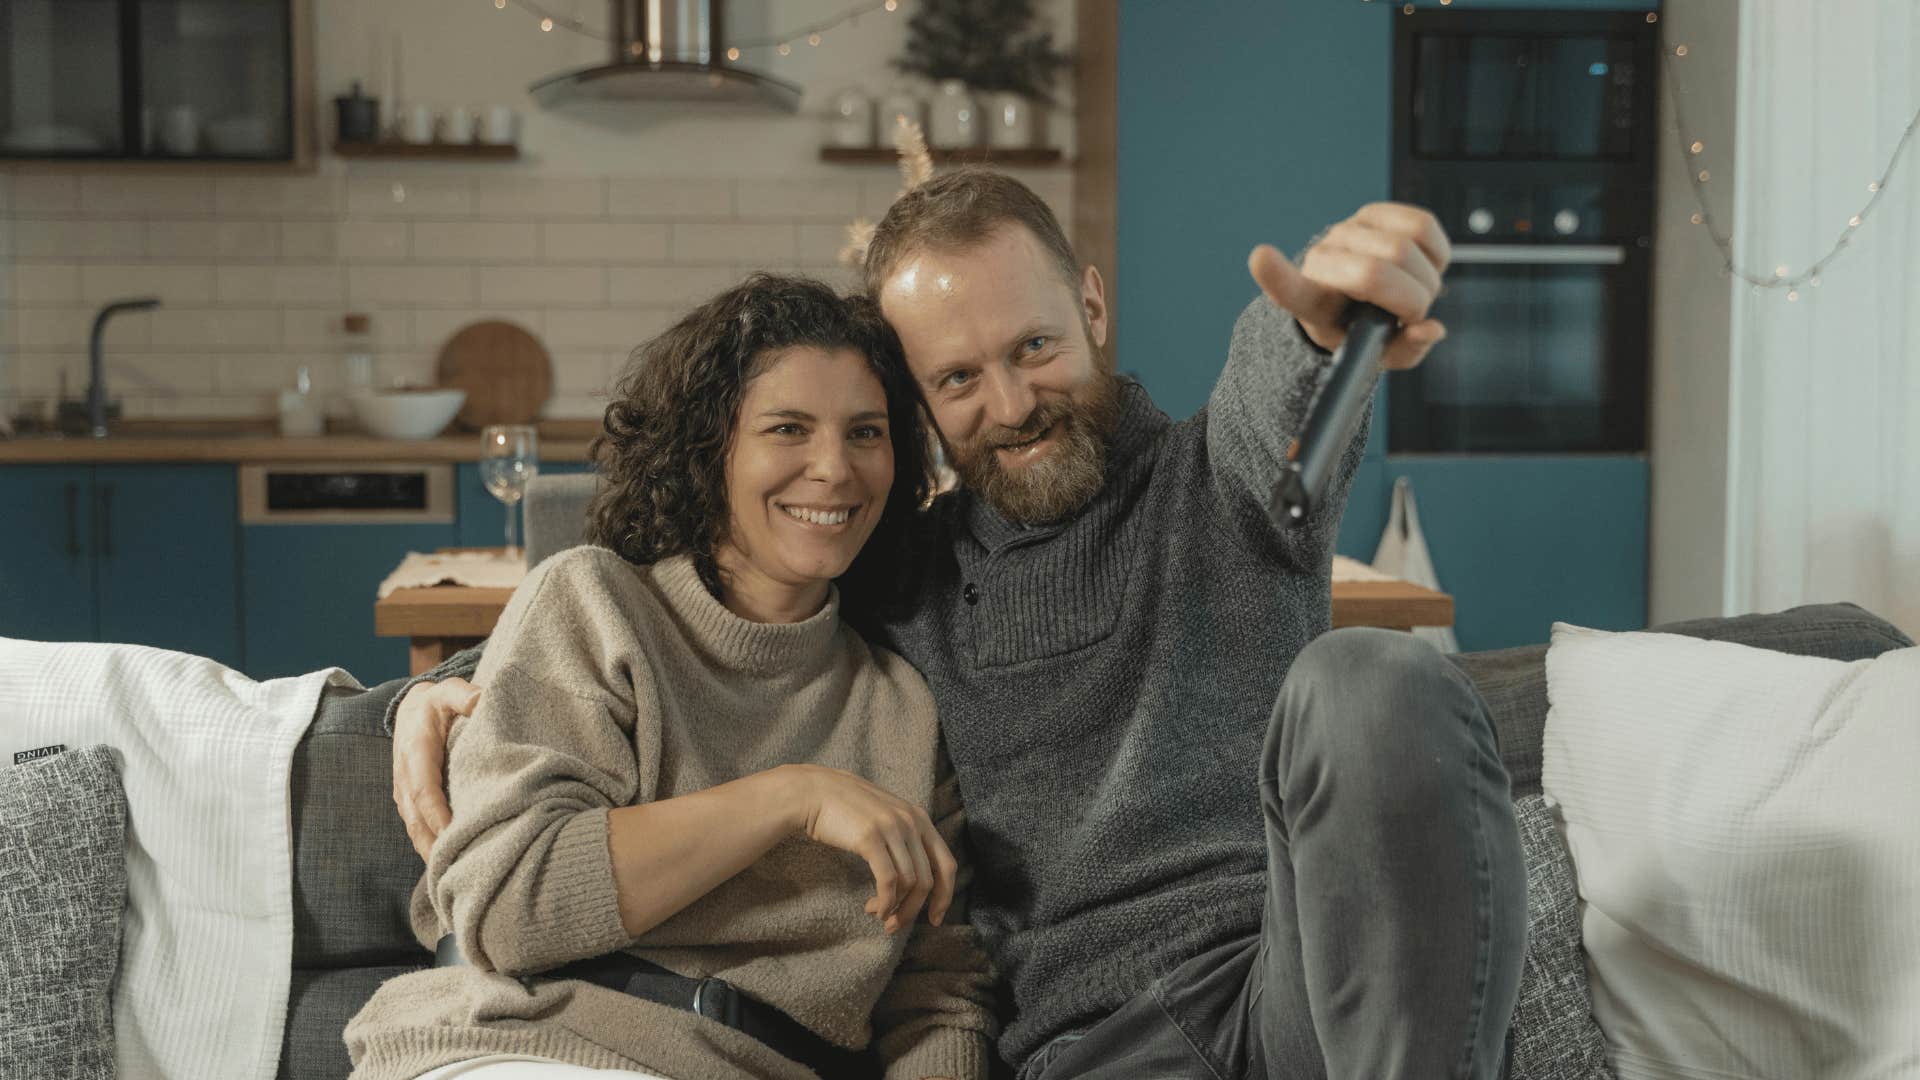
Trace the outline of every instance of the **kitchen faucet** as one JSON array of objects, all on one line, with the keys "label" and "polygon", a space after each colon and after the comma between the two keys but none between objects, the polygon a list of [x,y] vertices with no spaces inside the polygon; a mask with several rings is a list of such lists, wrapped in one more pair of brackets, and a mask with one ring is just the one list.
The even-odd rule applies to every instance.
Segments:
[{"label": "kitchen faucet", "polygon": [[110,302],[97,313],[92,326],[89,350],[90,356],[90,381],[86,404],[91,436],[98,438],[108,435],[107,422],[107,395],[104,382],[102,337],[106,322],[114,315],[123,311],[148,310],[159,306],[161,302],[158,297],[143,297]]}]

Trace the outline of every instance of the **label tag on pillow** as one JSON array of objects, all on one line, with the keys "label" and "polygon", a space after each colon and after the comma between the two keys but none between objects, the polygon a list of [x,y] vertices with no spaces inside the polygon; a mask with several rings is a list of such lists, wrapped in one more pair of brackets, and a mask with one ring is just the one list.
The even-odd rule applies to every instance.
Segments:
[{"label": "label tag on pillow", "polygon": [[65,744],[55,744],[30,750],[15,752],[12,761],[14,766],[52,756],[66,750]]}]

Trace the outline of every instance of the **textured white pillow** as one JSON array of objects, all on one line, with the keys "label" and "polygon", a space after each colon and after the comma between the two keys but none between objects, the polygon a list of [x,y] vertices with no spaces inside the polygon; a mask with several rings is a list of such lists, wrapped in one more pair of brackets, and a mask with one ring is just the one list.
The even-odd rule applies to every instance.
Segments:
[{"label": "textured white pillow", "polygon": [[1849,664],[1653,632],[1613,634],[1557,624],[1546,661],[1550,708],[1544,734],[1543,793],[1561,809],[1583,905],[1582,936],[1592,974],[1593,1007],[1621,1080],[1645,1078],[1827,1080],[1920,1076],[1920,646]]}]

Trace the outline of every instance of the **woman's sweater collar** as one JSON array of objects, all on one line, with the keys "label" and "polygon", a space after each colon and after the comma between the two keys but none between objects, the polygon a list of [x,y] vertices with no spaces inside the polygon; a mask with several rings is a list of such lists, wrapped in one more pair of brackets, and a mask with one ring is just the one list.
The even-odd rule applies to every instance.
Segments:
[{"label": "woman's sweater collar", "polygon": [[824,662],[832,650],[839,626],[839,590],[830,584],[827,600],[819,612],[798,623],[764,623],[746,619],[732,612],[708,590],[689,556],[678,556],[655,563],[651,571],[663,595],[696,645],[722,669],[762,675],[793,671],[812,671]]}]

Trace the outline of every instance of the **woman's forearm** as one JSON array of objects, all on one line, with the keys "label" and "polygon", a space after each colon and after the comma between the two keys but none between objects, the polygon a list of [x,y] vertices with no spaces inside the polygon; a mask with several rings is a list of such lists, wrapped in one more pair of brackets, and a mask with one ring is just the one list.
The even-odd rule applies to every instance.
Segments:
[{"label": "woman's forearm", "polygon": [[780,842],[806,825],[791,775],[779,767],[684,796],[610,810],[608,819],[609,841],[621,920],[627,933],[637,938],[759,859]]}]

